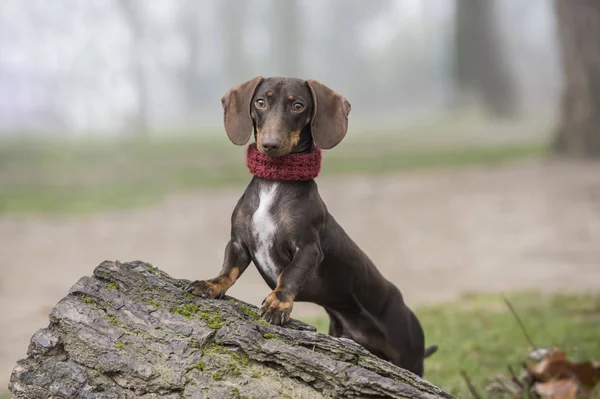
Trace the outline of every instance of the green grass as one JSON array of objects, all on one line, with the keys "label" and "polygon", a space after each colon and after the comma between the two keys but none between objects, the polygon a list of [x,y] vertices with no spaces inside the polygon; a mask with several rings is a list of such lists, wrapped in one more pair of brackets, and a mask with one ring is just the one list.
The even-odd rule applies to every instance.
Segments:
[{"label": "green grass", "polygon": [[[481,394],[486,397],[485,388],[491,378],[497,375],[508,375],[507,365],[512,365],[516,370],[520,370],[520,361],[525,359],[530,349],[527,341],[515,320],[499,295],[479,295],[465,297],[460,300],[431,307],[416,308],[415,312],[421,321],[426,335],[427,345],[437,344],[441,349],[425,361],[425,378],[431,382],[458,397],[471,398],[459,372],[463,368],[472,380]],[[600,295],[561,294],[550,296],[532,293],[507,295],[538,347],[556,347],[566,351],[569,360],[600,360]],[[327,332],[328,321],[325,317],[306,321],[316,326],[320,332]]]},{"label": "green grass", "polygon": [[[245,149],[231,145],[225,136],[212,134],[197,138],[186,136],[167,139],[150,139],[146,141],[0,141],[0,213],[27,215],[40,213],[85,214],[108,209],[137,207],[154,204],[177,192],[248,183],[250,176],[245,165]],[[446,168],[498,164],[528,158],[541,156],[547,152],[542,135],[492,144],[472,125],[468,130],[463,123],[452,127],[440,124],[405,130],[362,132],[350,132],[347,139],[334,150],[325,152],[321,176],[392,173],[430,168]],[[451,133],[454,128],[462,133]]]},{"label": "green grass", "polygon": [[379,174],[396,171],[404,171],[420,169],[450,168],[479,165],[494,165],[529,158],[542,156],[548,152],[546,146],[533,143],[494,147],[477,146],[455,149],[445,149],[423,150],[403,153],[399,150],[397,153],[384,156],[358,157],[333,156],[323,161],[323,166],[327,171],[322,175],[347,173],[366,174]]}]

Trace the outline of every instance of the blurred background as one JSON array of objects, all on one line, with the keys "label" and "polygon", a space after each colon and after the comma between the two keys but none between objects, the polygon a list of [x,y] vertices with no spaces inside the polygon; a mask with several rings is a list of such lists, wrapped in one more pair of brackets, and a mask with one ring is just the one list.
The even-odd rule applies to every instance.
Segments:
[{"label": "blurred background", "polygon": [[[213,277],[220,269],[232,211],[250,177],[244,162],[245,148],[232,146],[223,131],[220,97],[232,86],[256,76],[280,75],[316,79],[344,95],[352,104],[348,136],[338,147],[326,152],[319,187],[331,213],[392,282],[401,289],[410,307],[432,306],[476,294],[523,291],[597,293],[600,288],[600,99],[600,9],[587,1],[515,0],[285,0],[55,0],[49,8],[47,0],[0,0],[0,325],[0,395],[18,358],[24,357],[31,334],[47,324],[48,312],[73,284],[105,259],[146,260],[177,278],[197,279]],[[229,293],[258,306],[269,290],[252,266]],[[294,317],[319,319],[325,313],[315,305],[295,304]],[[593,308],[597,327],[600,300],[594,295],[584,305]],[[436,370],[444,369],[443,355],[428,366]]]}]

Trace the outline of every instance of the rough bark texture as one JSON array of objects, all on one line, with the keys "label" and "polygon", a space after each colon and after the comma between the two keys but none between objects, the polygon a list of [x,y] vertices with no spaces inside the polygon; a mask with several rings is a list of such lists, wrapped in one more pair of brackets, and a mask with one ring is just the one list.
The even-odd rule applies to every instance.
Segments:
[{"label": "rough bark texture", "polygon": [[52,309],[49,326],[38,331],[32,337],[27,358],[20,360],[13,371],[9,386],[14,398],[127,398],[132,397],[155,398],[317,398],[332,397],[355,398],[452,398],[448,394],[409,372],[376,358],[354,342],[316,333],[311,326],[292,319],[284,328],[260,322],[255,307],[229,297],[219,300],[205,300],[185,294],[182,288],[188,281],[174,279],[151,265],[141,262],[122,263],[106,261],[95,269],[93,277],[83,277],[71,288],[70,293]]},{"label": "rough bark texture", "polygon": [[562,56],[562,62],[564,77],[564,87],[561,101],[562,111],[561,119],[555,142],[555,149],[560,153],[580,157],[600,158],[600,2],[593,0],[555,0],[555,8],[557,20],[557,27]]}]

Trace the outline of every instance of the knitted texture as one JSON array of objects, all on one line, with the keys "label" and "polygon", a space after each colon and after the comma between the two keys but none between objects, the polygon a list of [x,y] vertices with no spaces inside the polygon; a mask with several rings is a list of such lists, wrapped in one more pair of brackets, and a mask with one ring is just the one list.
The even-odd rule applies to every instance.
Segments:
[{"label": "knitted texture", "polygon": [[321,161],[322,157],[320,148],[314,147],[314,151],[304,154],[291,154],[276,158],[273,158],[259,152],[255,143],[251,143],[247,149],[246,160],[247,166],[251,173],[255,176],[270,180],[285,180],[292,181],[311,180],[317,177],[321,168]]}]

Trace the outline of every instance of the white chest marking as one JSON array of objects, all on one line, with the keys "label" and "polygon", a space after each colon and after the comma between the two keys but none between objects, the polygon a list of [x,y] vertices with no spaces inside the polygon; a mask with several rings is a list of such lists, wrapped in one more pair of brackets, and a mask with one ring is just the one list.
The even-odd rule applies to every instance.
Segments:
[{"label": "white chest marking", "polygon": [[259,205],[253,216],[253,232],[257,245],[254,256],[261,271],[276,281],[278,276],[278,270],[272,257],[270,252],[273,245],[274,236],[276,231],[276,226],[275,221],[270,211],[276,197],[278,185],[275,183],[267,187],[263,187],[259,193]]}]

